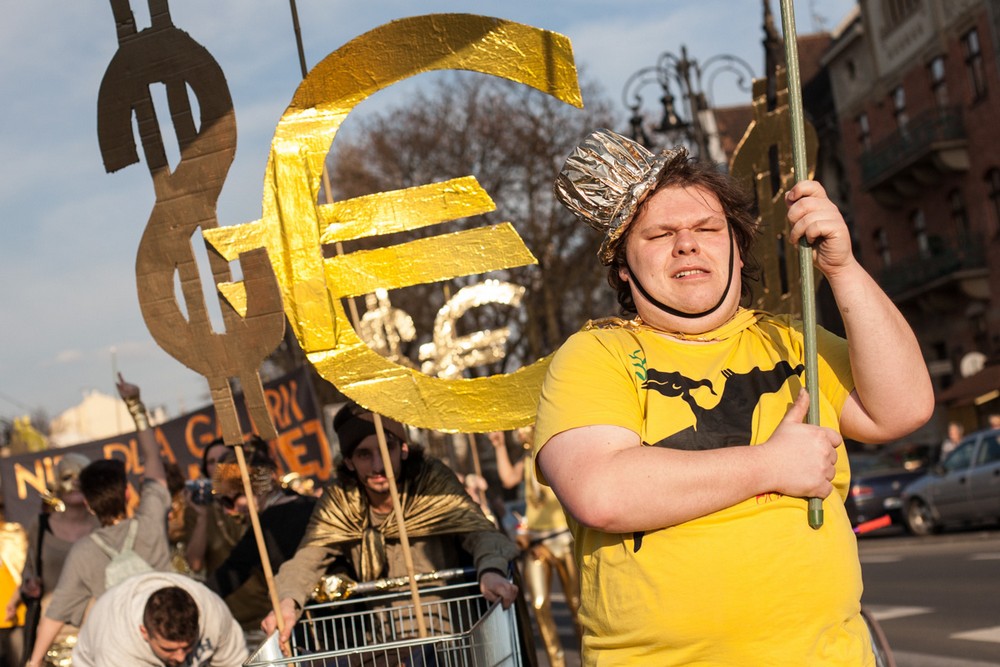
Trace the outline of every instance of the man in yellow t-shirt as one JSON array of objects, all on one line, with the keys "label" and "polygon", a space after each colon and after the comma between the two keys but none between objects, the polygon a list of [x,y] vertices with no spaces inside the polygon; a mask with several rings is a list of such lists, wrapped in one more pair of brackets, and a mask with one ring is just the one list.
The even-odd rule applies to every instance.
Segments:
[{"label": "man in yellow t-shirt", "polygon": [[[756,230],[746,195],[712,167],[691,162],[682,148],[655,155],[613,131],[597,130],[573,151],[556,182],[557,195],[574,213],[606,234],[600,253],[627,319],[602,320],[570,338],[553,359],[543,389],[536,426],[536,462],[544,482],[552,486],[571,519],[582,589],[583,660],[586,665],[873,665],[875,656],[860,612],[861,576],[855,539],[842,504],[850,478],[843,437],[875,443],[903,436],[926,422],[933,408],[933,393],[917,341],[900,313],[853,257],[847,225],[818,182],[802,181],[787,194],[790,242],[806,239],[837,300],[851,343],[819,330],[819,396],[804,391],[803,335],[798,322],[740,308],[754,274],[749,251]],[[807,497],[823,498],[826,525],[815,531],[807,524]],[[810,400],[819,402],[820,425],[803,424]]]}]

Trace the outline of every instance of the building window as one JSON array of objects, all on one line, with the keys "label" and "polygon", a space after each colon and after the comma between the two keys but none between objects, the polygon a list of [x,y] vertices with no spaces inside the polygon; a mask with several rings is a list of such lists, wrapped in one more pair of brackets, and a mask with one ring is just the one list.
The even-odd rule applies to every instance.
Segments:
[{"label": "building window", "polygon": [[924,213],[922,209],[916,209],[911,213],[910,217],[913,233],[917,243],[919,255],[924,258],[930,257],[930,246],[926,226],[926,221]]},{"label": "building window", "polygon": [[883,34],[887,34],[893,30],[906,20],[913,12],[917,8],[918,0],[882,0]]},{"label": "building window", "polygon": [[908,122],[908,117],[906,111],[906,100],[905,91],[901,85],[893,89],[891,95],[894,115],[896,119],[897,126],[901,130],[905,129]]},{"label": "building window", "polygon": [[957,189],[949,192],[948,199],[952,226],[961,241],[967,241],[971,234],[969,219],[965,202],[964,197],[961,191]]},{"label": "building window", "polygon": [[986,175],[988,195],[991,204],[992,214],[992,229],[995,234],[1000,230],[1000,169],[996,168],[991,168]]},{"label": "building window", "polygon": [[889,268],[891,265],[891,257],[887,231],[883,228],[877,228],[873,235],[877,250],[882,261],[883,269]]},{"label": "building window", "polygon": [[868,115],[866,113],[862,113],[857,117],[857,121],[859,132],[859,140],[864,150],[869,150],[871,146],[870,127]]},{"label": "building window", "polygon": [[974,102],[984,98],[986,94],[986,79],[982,54],[977,30],[973,29],[964,35],[962,39],[965,55],[965,59]]},{"label": "building window", "polygon": [[929,63],[928,68],[931,84],[931,89],[938,106],[941,107],[947,106],[948,102],[948,96],[945,75],[945,65],[943,56],[937,56]]}]

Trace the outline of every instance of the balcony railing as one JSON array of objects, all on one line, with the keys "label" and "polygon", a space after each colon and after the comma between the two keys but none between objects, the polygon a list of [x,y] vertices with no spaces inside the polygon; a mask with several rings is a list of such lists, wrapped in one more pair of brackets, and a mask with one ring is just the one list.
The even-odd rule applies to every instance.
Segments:
[{"label": "balcony railing", "polygon": [[894,297],[907,291],[926,286],[942,278],[966,270],[987,268],[984,240],[977,235],[965,235],[957,241],[949,245],[940,237],[934,236],[930,238],[930,253],[906,259],[882,270],[880,284],[887,294]]},{"label": "balcony railing", "polygon": [[960,107],[947,107],[926,110],[912,119],[908,123],[877,143],[861,155],[862,184],[865,189],[870,189],[886,178],[891,176],[931,153],[936,145],[946,142],[964,141],[966,136]]}]

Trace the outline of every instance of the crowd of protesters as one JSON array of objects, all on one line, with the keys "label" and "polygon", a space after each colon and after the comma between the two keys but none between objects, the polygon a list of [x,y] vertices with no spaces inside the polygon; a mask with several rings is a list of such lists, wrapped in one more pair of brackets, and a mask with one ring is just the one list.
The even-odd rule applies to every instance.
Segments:
[{"label": "crowd of protesters", "polygon": [[[238,665],[277,626],[254,532],[248,529],[250,506],[235,452],[219,438],[204,447],[199,479],[186,481],[177,466],[164,463],[137,386],[120,379],[117,388],[134,419],[144,474],[137,494],[130,485],[123,462],[114,458],[92,461],[72,453],[60,457],[43,511],[29,524],[20,583],[4,607],[8,625],[19,625],[6,634],[0,666],[136,664],[141,665]],[[327,487],[305,496],[283,484],[268,443],[253,435],[244,446],[246,469],[283,616],[285,641],[321,577],[334,572],[353,582],[405,576],[408,572],[399,533],[408,533],[414,572],[425,573],[460,566],[474,567],[482,596],[508,609],[521,592],[512,568],[521,550],[471,495],[463,476],[423,451],[403,425],[381,416],[390,460],[383,460],[372,413],[349,401],[333,420],[339,448],[336,472]],[[402,532],[393,511],[388,469],[390,465],[402,505]],[[555,665],[562,665],[561,653],[549,651]]]}]

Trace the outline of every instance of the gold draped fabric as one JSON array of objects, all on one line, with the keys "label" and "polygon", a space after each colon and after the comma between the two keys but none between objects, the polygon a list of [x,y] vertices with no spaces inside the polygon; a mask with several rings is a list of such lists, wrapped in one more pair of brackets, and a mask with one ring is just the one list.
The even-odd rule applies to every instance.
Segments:
[{"label": "gold draped fabric", "polygon": [[[362,559],[354,565],[361,581],[370,581],[380,576],[386,564],[385,544],[387,539],[399,538],[399,529],[394,512],[379,525],[373,525],[367,494],[359,487],[345,488],[337,484],[327,488],[315,509],[300,547],[362,542]],[[495,525],[485,517],[458,481],[454,472],[438,460],[426,458],[416,475],[403,482],[400,497],[407,534],[411,537],[484,531],[496,531]]]}]

